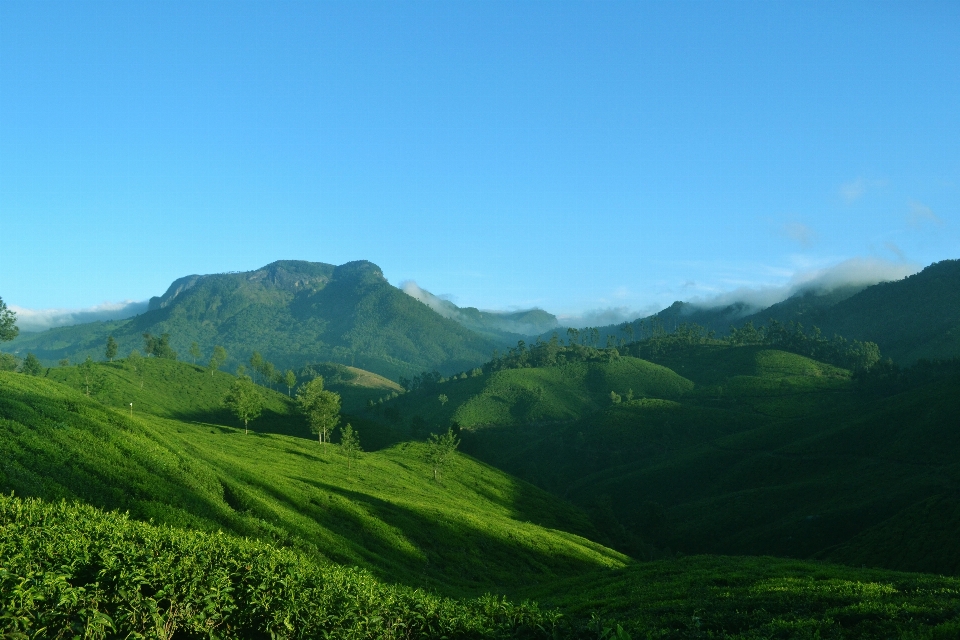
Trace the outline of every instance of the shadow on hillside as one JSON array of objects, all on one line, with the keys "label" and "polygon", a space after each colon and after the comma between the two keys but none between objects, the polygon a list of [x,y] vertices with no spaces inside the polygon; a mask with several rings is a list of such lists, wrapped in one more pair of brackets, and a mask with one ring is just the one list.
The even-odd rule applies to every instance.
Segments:
[{"label": "shadow on hillside", "polygon": [[[250,422],[249,429],[255,433],[281,435],[313,440],[318,437],[310,431],[304,417],[298,414],[285,414],[266,409],[259,418]],[[355,415],[342,414],[339,427],[350,423],[358,435],[363,450],[369,452],[377,451],[394,445],[405,439],[399,432],[389,427]],[[243,429],[243,424],[226,409],[209,410],[181,411],[165,416],[175,420],[223,429]],[[339,428],[333,433],[332,442],[339,442]]]},{"label": "shadow on hillside", "polygon": [[[342,516],[339,522],[326,518],[321,523],[360,546],[359,552],[373,563],[372,571],[385,581],[402,582],[411,586],[437,588],[451,594],[495,592],[508,595],[530,584],[575,575],[599,568],[599,563],[579,556],[573,548],[567,554],[557,551],[555,541],[544,541],[529,530],[522,530],[513,523],[506,524],[488,520],[489,530],[471,524],[471,513],[460,519],[451,518],[450,513],[425,505],[421,509],[401,506],[358,491],[332,485],[314,479],[298,477],[294,479],[314,487],[323,493],[347,500],[399,532],[419,552],[415,554],[388,545],[384,548],[385,539],[365,527],[356,515]],[[391,558],[405,566],[405,575],[401,576],[376,563],[376,556]]]},{"label": "shadow on hillside", "polygon": [[[283,414],[276,411],[267,409],[257,419],[250,421],[249,430],[259,433],[283,435],[308,439],[316,438],[310,432],[303,417],[298,415]],[[207,425],[220,428],[243,429],[243,423],[226,409],[210,410],[179,411],[170,413],[169,418],[185,422]]]}]

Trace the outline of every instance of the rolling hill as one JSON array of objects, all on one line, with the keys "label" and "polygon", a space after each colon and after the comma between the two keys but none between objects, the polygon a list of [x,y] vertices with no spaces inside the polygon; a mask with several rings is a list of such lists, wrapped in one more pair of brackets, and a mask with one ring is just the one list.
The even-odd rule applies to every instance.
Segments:
[{"label": "rolling hill", "polygon": [[[0,591],[21,596],[0,599],[0,629],[35,633],[40,627],[161,636],[160,628],[193,635],[214,628],[224,637],[307,637],[321,633],[358,637],[782,637],[867,638],[893,636],[950,637],[960,626],[960,583],[954,578],[845,567],[824,560],[955,574],[957,438],[950,426],[960,414],[957,366],[882,373],[854,380],[846,370],[769,347],[707,344],[659,353],[656,363],[603,350],[568,349],[585,357],[552,366],[472,370],[388,399],[356,418],[359,431],[375,427],[393,436],[350,466],[336,445],[320,446],[308,433],[285,391],[262,390],[268,406],[247,437],[218,401],[235,378],[228,374],[162,358],[92,365],[104,382],[90,391],[80,367],[52,367],[41,378],[0,371],[0,525]],[[491,464],[458,454],[439,483],[432,480],[426,445],[408,436],[417,415],[439,428],[460,420],[464,448]],[[313,365],[346,391],[394,394],[390,381],[341,364]],[[755,557],[681,556],[677,551],[748,554]],[[414,415],[395,421],[387,412],[400,407]],[[550,493],[504,472],[504,468],[538,484]],[[756,556],[765,552],[808,561]]]},{"label": "rolling hill", "polygon": [[[656,365],[626,356],[610,364],[592,363],[593,376],[563,376],[561,367],[511,369],[475,378],[455,379],[383,404],[385,417],[393,406],[412,425],[419,419],[432,429],[458,422],[467,452],[587,509],[607,543],[638,557],[654,557],[666,548],[690,553],[765,554],[793,557],[821,557],[900,569],[960,573],[960,558],[947,541],[958,511],[953,491],[960,473],[960,442],[952,426],[960,421],[960,376],[947,365],[923,375],[915,383],[891,387],[881,393],[846,370],[799,355],[762,346],[732,346],[717,343],[697,345],[660,354]],[[923,543],[901,544],[913,526],[928,533]],[[676,381],[658,388],[642,386],[655,371],[657,380]],[[635,390],[633,399],[625,398],[628,383]]]},{"label": "rolling hill", "polygon": [[[160,369],[146,374],[142,390],[139,375],[116,364],[97,365],[111,380],[97,402],[64,382],[0,372],[0,446],[3,452],[0,488],[5,494],[81,502],[105,509],[121,509],[135,519],[204,531],[227,531],[287,546],[339,564],[362,566],[382,579],[454,593],[508,592],[529,580],[568,575],[593,567],[625,565],[630,559],[588,539],[599,537],[587,518],[575,508],[549,494],[466,457],[457,457],[441,483],[433,482],[423,443],[405,443],[365,454],[351,470],[335,445],[321,446],[309,434],[301,418],[290,413],[287,395],[263,390],[269,405],[262,425],[255,420],[247,437],[233,419],[212,410],[233,377],[196,370],[190,365],[156,359],[145,364]],[[65,372],[51,371],[78,385],[72,366]],[[177,404],[155,412],[164,397],[177,398]],[[180,384],[197,389],[192,398],[182,394]],[[136,399],[132,418],[127,400]],[[200,378],[213,379],[200,387]]]}]

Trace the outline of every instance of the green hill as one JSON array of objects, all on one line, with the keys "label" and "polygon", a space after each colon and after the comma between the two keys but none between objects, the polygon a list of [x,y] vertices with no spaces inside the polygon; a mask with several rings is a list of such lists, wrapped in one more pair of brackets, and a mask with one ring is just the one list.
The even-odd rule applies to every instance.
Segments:
[{"label": "green hill", "polygon": [[23,354],[31,351],[49,365],[65,357],[77,363],[88,355],[100,360],[108,334],[118,341],[121,356],[144,347],[142,333],[169,334],[172,347],[184,360],[193,341],[200,345],[204,361],[209,358],[215,344],[224,346],[229,354],[228,369],[247,360],[255,350],[282,369],[299,369],[309,363],[332,361],[369,370],[392,379],[432,369],[450,372],[481,364],[501,342],[490,337],[481,336],[440,315],[388,283],[377,265],[363,261],[338,266],[300,261],[279,261],[252,272],[191,276],[177,280],[162,297],[152,299],[148,312],[127,320],[91,323],[23,335],[11,343],[8,349]]},{"label": "green hill", "polygon": [[370,401],[376,401],[383,397],[394,393],[398,394],[403,392],[403,388],[395,382],[369,371],[336,363],[323,363],[304,367],[300,372],[300,379],[308,379],[315,375],[321,375],[324,379],[325,388],[340,394],[344,413],[358,414],[365,409]]},{"label": "green hill", "polygon": [[[947,366],[914,377],[914,382],[871,383],[835,366],[760,345],[738,346],[710,343],[662,352],[656,365],[626,356],[612,363],[577,363],[578,375],[565,377],[561,366],[511,369],[481,376],[454,379],[385,403],[384,416],[391,407],[412,424],[419,419],[429,430],[459,421],[466,452],[582,506],[604,536],[603,541],[638,557],[655,556],[667,549],[693,553],[766,554],[794,557],[826,557],[884,567],[952,573],[960,570],[960,558],[948,540],[956,508],[951,493],[960,474],[960,441],[952,427],[960,418],[960,375]],[[671,383],[655,389],[636,383],[641,369]],[[901,543],[913,528],[927,532],[923,541]],[[623,381],[629,380],[636,395],[627,401]],[[619,404],[610,399],[609,389],[621,395]]]},{"label": "green hill", "polygon": [[[958,368],[945,365],[854,379],[842,369],[762,346],[703,345],[661,353],[659,364],[587,348],[584,359],[552,366],[480,371],[429,382],[358,416],[357,424],[392,432],[395,444],[365,454],[351,467],[336,445],[322,446],[310,437],[286,393],[263,389],[268,409],[246,437],[219,403],[234,376],[158,358],[92,365],[105,384],[91,387],[78,367],[53,368],[43,378],[0,372],[0,494],[0,529],[0,594],[0,628],[7,634],[57,628],[86,633],[196,636],[214,629],[220,637],[465,637],[821,637],[825,638],[952,637],[960,626],[960,585],[955,579],[763,557],[681,557],[675,551],[790,555],[949,573],[959,567],[953,545],[960,442],[953,428],[960,411]],[[433,481],[425,443],[402,440],[417,415],[442,426],[463,418],[464,449],[551,490],[552,494],[465,455],[457,455],[439,482]],[[392,387],[367,371],[317,364],[333,385],[385,392]],[[602,542],[654,561],[638,563]]]},{"label": "green hill", "polygon": [[[410,443],[367,454],[351,470],[335,445],[324,446],[304,437],[260,432],[258,421],[250,425],[256,431],[245,437],[234,420],[199,424],[146,413],[149,403],[136,404],[132,419],[123,396],[116,409],[103,405],[56,381],[3,372],[0,376],[0,447],[3,453],[0,492],[51,499],[77,500],[102,508],[127,510],[133,518],[206,531],[224,530],[290,546],[342,564],[362,566],[386,580],[456,592],[508,591],[527,581],[568,575],[597,566],[622,566],[628,559],[585,538],[599,536],[581,512],[544,492],[466,457],[456,457],[442,485],[433,481],[423,444]],[[197,372],[216,381],[168,410],[170,414],[204,415],[231,376]],[[295,425],[286,396],[265,389],[277,425]],[[176,366],[189,382],[191,365],[154,361],[163,367],[153,380],[160,380]],[[110,375],[136,382],[133,372],[108,365],[96,365]],[[114,403],[113,395],[103,394],[103,402]]]},{"label": "green hill", "polygon": [[439,381],[428,381],[416,390],[386,402],[374,414],[374,418],[389,424],[412,427],[415,432],[444,430],[447,425],[456,424],[465,429],[521,425],[574,420],[609,404],[611,391],[626,394],[632,391],[638,397],[676,398],[693,388],[693,384],[667,368],[635,358],[625,357],[608,362],[571,362],[555,367],[530,367],[495,371],[464,373]]}]

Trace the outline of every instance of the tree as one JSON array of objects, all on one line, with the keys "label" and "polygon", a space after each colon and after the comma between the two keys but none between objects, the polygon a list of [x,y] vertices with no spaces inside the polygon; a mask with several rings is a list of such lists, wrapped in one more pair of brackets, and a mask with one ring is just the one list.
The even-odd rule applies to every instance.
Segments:
[{"label": "tree", "polygon": [[260,374],[264,363],[264,360],[262,356],[258,351],[254,351],[249,361],[252,371],[256,374]]},{"label": "tree", "polygon": [[208,365],[212,377],[214,371],[218,370],[227,359],[227,352],[222,346],[216,345],[213,350],[212,355]]},{"label": "tree", "polygon": [[449,399],[448,398],[445,394],[440,394],[438,399],[441,405],[442,406],[443,406],[447,403]]},{"label": "tree", "polygon": [[269,385],[272,389],[272,383],[274,382],[275,372],[275,366],[271,362],[264,360],[261,366],[260,371],[262,378],[262,384]]},{"label": "tree", "polygon": [[145,351],[148,356],[152,355],[153,357],[175,360],[177,359],[177,353],[169,346],[170,336],[168,333],[164,333],[158,338],[147,332],[142,334],[144,341]]},{"label": "tree", "polygon": [[0,371],[16,371],[20,364],[18,359],[13,354],[5,353],[0,353]]},{"label": "tree", "polygon": [[127,357],[125,367],[133,371],[138,376],[140,389],[142,390],[144,385],[143,367],[142,356],[138,350],[133,349]]},{"label": "tree", "polygon": [[340,443],[341,451],[347,458],[348,464],[348,471],[351,467],[352,461],[362,451],[357,434],[353,429],[349,422],[343,429],[341,433]]},{"label": "tree", "polygon": [[28,353],[20,368],[20,372],[27,375],[36,376],[42,375],[43,371],[43,367],[38,358],[32,353]]},{"label": "tree", "polygon": [[447,434],[431,434],[428,440],[428,447],[427,460],[432,465],[434,480],[439,482],[443,468],[455,452],[459,444],[459,441],[453,432],[452,428],[448,428]]},{"label": "tree", "polygon": [[248,434],[248,423],[260,416],[264,403],[264,399],[249,377],[244,376],[235,380],[229,391],[223,399],[223,404],[234,414],[237,419],[243,421],[245,433]]},{"label": "tree", "polygon": [[66,367],[69,366],[69,359],[65,358],[62,359],[58,361],[58,366],[62,367]]},{"label": "tree", "polygon": [[287,370],[284,376],[283,382],[288,388],[288,397],[291,395],[293,386],[296,386],[297,378],[295,373],[291,370]]},{"label": "tree", "polygon": [[169,346],[170,335],[164,332],[156,342],[155,346],[154,355],[159,358],[175,360],[177,359],[177,353]]},{"label": "tree", "polygon": [[614,391],[610,391],[610,398],[613,404],[619,404],[621,401],[621,396]]},{"label": "tree", "polygon": [[89,397],[97,394],[106,388],[106,379],[102,372],[95,366],[91,357],[87,356],[86,360],[78,366],[81,377],[81,384],[83,385],[85,394]]},{"label": "tree", "polygon": [[16,313],[8,308],[0,297],[0,342],[10,341],[17,337],[19,333],[19,329],[16,325]]},{"label": "tree", "polygon": [[195,362],[203,356],[198,343],[195,341],[190,344],[189,353],[193,360],[193,364],[197,364]]},{"label": "tree", "polygon": [[318,441],[322,444],[329,441],[329,435],[336,426],[340,419],[341,400],[339,394],[325,390],[323,386],[323,379],[320,375],[298,389],[297,401],[301,411],[306,417],[310,426],[311,432],[318,435]]},{"label": "tree", "polygon": [[116,357],[118,350],[118,346],[115,340],[112,335],[107,337],[105,352],[105,356],[108,361],[112,362],[113,358]]}]

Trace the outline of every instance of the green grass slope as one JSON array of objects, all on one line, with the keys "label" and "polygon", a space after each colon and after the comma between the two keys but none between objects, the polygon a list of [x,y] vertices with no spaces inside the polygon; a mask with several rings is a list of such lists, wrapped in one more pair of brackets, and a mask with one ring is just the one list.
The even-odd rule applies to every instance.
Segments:
[{"label": "green grass slope", "polygon": [[[596,411],[609,404],[611,390],[626,395],[631,389],[636,397],[677,398],[693,388],[692,383],[666,368],[635,358],[625,357],[611,362],[575,362],[556,367],[508,369],[476,376],[454,377],[442,383],[422,388],[385,403],[382,414],[394,417],[395,422],[419,420],[430,430],[443,429],[452,422],[469,429],[491,426],[520,425],[573,420]],[[446,403],[441,401],[440,394],[447,397]]]},{"label": "green grass slope", "polygon": [[[312,375],[314,374],[323,376],[325,388],[338,393],[341,397],[343,412],[350,414],[358,414],[365,410],[369,401],[375,401],[394,393],[398,394],[403,392],[403,388],[395,382],[375,373],[358,368],[335,363],[323,363],[306,366],[302,372]],[[300,375],[301,379],[308,379],[308,376]]]},{"label": "green grass slope", "polygon": [[[180,420],[106,407],[53,380],[0,373],[0,491],[51,499],[79,500],[102,508],[128,510],[134,518],[207,531],[223,530],[291,546],[338,563],[361,566],[388,580],[456,592],[508,591],[531,581],[547,580],[601,566],[623,566],[627,558],[585,538],[598,536],[582,512],[536,488],[464,456],[457,456],[439,484],[433,481],[424,446],[412,443],[362,455],[351,469],[334,444],[325,447],[304,438],[258,432],[247,436],[234,427],[191,423]],[[287,397],[273,393],[278,408]],[[200,400],[212,404],[213,390]],[[188,411],[184,403],[175,412]]]}]

